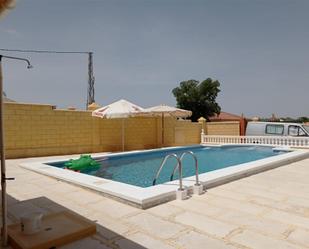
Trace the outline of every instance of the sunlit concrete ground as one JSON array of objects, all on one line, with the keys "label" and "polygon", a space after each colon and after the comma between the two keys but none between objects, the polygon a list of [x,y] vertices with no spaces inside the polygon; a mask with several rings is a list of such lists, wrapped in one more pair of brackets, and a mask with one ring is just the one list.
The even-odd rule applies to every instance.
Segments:
[{"label": "sunlit concrete ground", "polygon": [[29,211],[39,211],[47,213],[68,209],[77,213],[97,223],[97,234],[93,236],[61,247],[65,249],[72,248],[76,249],[119,248],[180,248],[213,248],[309,248],[309,159],[304,160],[220,186],[209,190],[201,196],[195,196],[185,201],[174,201],[146,210],[138,209],[102,196],[94,192],[75,186],[18,167],[19,162],[42,160],[42,158],[31,159],[7,160],[7,177],[16,177],[15,181],[8,181],[9,204],[8,209],[10,222],[18,222],[18,217]]}]

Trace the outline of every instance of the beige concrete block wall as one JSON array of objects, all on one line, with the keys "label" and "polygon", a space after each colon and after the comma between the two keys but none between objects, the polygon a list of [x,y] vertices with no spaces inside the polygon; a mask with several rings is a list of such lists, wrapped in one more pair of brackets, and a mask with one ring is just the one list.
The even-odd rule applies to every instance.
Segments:
[{"label": "beige concrete block wall", "polygon": [[129,118],[128,120],[128,124],[126,132],[127,132],[127,137],[128,146],[126,147],[128,150],[141,149],[146,149],[155,148],[157,147],[159,142],[157,138],[158,129],[157,126],[157,118],[155,117],[138,117],[134,118]]},{"label": "beige concrete block wall", "polygon": [[190,121],[177,121],[175,125],[175,138],[174,145],[187,145],[196,144],[200,143],[200,139],[202,126],[200,123],[193,123]]},{"label": "beige concrete block wall", "polygon": [[122,122],[124,129],[124,138],[125,150],[147,149],[152,148],[156,148],[158,144],[157,137],[157,122],[156,118],[152,117],[133,117],[135,118],[119,119],[100,119],[100,123],[101,143],[103,151],[118,151],[122,150]]},{"label": "beige concrete block wall", "polygon": [[[5,139],[6,147],[6,154],[7,158],[13,158],[39,156],[69,154],[76,154],[107,151],[122,151],[122,119],[104,119],[92,117],[90,111],[56,110],[50,105],[9,103],[5,103],[4,110]],[[158,117],[138,117],[136,118],[129,118],[124,120],[125,146],[126,150],[157,148],[161,142],[158,134],[161,134],[161,127]]]},{"label": "beige concrete block wall", "polygon": [[4,114],[6,153],[8,158],[35,156],[40,156],[62,154],[82,153],[87,151],[91,152],[100,151],[101,147],[97,138],[99,133],[98,120],[93,119],[90,112],[82,111],[54,110],[51,105],[20,104],[18,103],[5,103]]},{"label": "beige concrete block wall", "polygon": [[240,126],[239,121],[227,121],[225,122],[207,122],[206,125],[206,129],[205,134],[208,135],[236,135],[236,136],[240,134]]},{"label": "beige concrete block wall", "polygon": [[[175,127],[178,119],[170,117],[165,117],[164,122],[164,146],[173,146],[175,143]],[[161,138],[162,136],[160,131],[160,137],[159,141],[163,140]],[[161,123],[161,119],[160,117],[160,121]]]},{"label": "beige concrete block wall", "polygon": [[[92,117],[90,111],[58,110],[49,105],[11,103],[5,103],[4,108],[4,118],[6,154],[7,158],[12,158],[42,156],[68,154],[76,154],[109,151],[121,151],[122,147],[122,119],[104,119]],[[162,146],[162,128],[161,117],[136,117],[124,119],[125,150],[148,149]],[[201,124],[188,121],[179,121],[172,117],[166,117],[164,124],[165,141],[164,146],[187,145],[200,143]],[[214,122],[212,123],[207,123],[207,134],[213,135],[239,135],[239,122]]]}]

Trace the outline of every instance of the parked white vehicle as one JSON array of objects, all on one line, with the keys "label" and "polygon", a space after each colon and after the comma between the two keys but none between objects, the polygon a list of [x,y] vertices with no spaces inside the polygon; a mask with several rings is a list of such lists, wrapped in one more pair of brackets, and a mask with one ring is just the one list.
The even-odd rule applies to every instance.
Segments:
[{"label": "parked white vehicle", "polygon": [[307,125],[296,123],[271,122],[263,122],[251,121],[253,122],[248,122],[246,129],[246,136],[284,136],[303,137],[309,137],[309,126]]}]

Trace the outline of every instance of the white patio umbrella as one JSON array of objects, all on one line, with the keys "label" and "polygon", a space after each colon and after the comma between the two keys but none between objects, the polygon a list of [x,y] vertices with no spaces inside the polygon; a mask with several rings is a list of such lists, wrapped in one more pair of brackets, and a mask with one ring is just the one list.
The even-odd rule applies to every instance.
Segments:
[{"label": "white patio umbrella", "polygon": [[124,151],[125,138],[124,129],[124,119],[126,118],[135,116],[140,115],[144,112],[144,108],[143,108],[128,101],[123,99],[120,100],[108,105],[100,108],[92,112],[92,116],[103,118],[111,119],[114,118],[121,118],[122,120],[122,150]]},{"label": "white patio umbrella", "polygon": [[178,108],[162,104],[161,105],[155,106],[148,108],[145,109],[145,112],[148,113],[155,115],[159,115],[161,116],[162,128],[162,144],[164,144],[164,119],[165,115],[181,118],[191,117],[192,113],[191,111]]}]

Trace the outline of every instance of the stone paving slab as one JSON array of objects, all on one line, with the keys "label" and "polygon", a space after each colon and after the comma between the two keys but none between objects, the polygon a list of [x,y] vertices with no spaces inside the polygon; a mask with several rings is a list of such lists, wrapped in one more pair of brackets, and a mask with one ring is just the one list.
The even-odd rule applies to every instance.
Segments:
[{"label": "stone paving slab", "polygon": [[285,233],[289,231],[291,227],[287,224],[286,224],[269,219],[260,217],[242,212],[232,211],[227,211],[226,213],[217,217],[217,218],[226,222],[232,223],[236,225],[243,226],[241,227],[245,229],[249,229],[252,231],[257,231],[262,234],[270,234],[274,236],[274,237],[283,238],[285,237]]},{"label": "stone paving slab", "polygon": [[289,234],[288,239],[288,241],[298,243],[298,244],[303,246],[309,248],[309,230],[297,229],[295,230]]},{"label": "stone paving slab", "polygon": [[239,227],[237,225],[233,225],[228,223],[229,222],[224,222],[199,214],[197,214],[189,212],[185,212],[185,213],[180,214],[175,217],[175,221],[182,224],[193,227],[201,231],[217,237],[222,237],[222,238],[226,236],[234,230],[235,230]]},{"label": "stone paving slab", "polygon": [[126,219],[128,222],[132,224],[139,229],[159,238],[163,239],[167,239],[174,236],[180,232],[185,229],[185,227],[157,217],[147,213],[141,213],[134,216],[130,217]]},{"label": "stone paving slab", "polygon": [[171,249],[176,248],[170,245],[166,242],[155,239],[145,234],[139,232],[131,235],[129,235],[125,238],[123,238],[115,242],[115,244],[121,248],[126,249],[142,249],[146,248],[151,249]]},{"label": "stone paving slab", "polygon": [[278,240],[270,237],[249,231],[243,231],[243,232],[236,235],[231,238],[231,241],[235,242],[248,247],[250,248],[259,249],[273,248],[284,249],[294,249],[299,248],[299,247],[288,242],[282,240]]},{"label": "stone paving slab", "polygon": [[[190,211],[203,214],[203,215],[212,216],[217,216],[227,211],[225,210],[227,209],[217,206],[211,205],[211,201],[210,201],[212,197],[208,195],[203,195],[203,197],[199,196],[200,197],[193,197],[187,200],[183,201],[178,200],[171,202],[170,201],[170,205],[178,207],[184,209],[182,210]],[[202,201],[198,200],[202,199]]]},{"label": "stone paving slab", "polygon": [[176,215],[177,214],[185,212],[185,210],[183,206],[181,206],[181,202],[179,207],[177,206],[167,204],[163,205],[159,205],[151,208],[146,211],[152,214],[160,217],[165,218],[167,219],[172,217]]},{"label": "stone paving slab", "polygon": [[207,201],[208,199],[209,204],[216,206],[220,208],[222,207],[240,211],[247,213],[253,214],[254,215],[258,215],[262,213],[266,210],[265,207],[252,203],[245,201],[234,200],[234,199],[228,197],[214,196],[210,198],[206,195],[205,195],[195,199],[202,201]]},{"label": "stone paving slab", "polygon": [[93,210],[93,211],[105,214],[110,217],[118,219],[122,218],[126,216],[135,214],[140,212],[141,210],[131,206],[118,202],[117,201],[100,196],[101,200],[101,201],[95,203],[91,203],[87,204],[87,207]]},{"label": "stone paving slab", "polygon": [[174,243],[178,244],[184,248],[197,249],[205,248],[216,249],[229,249],[238,248],[221,240],[215,239],[204,235],[194,231],[191,231],[186,234],[183,235],[174,241],[176,242]]},{"label": "stone paving slab", "polygon": [[[62,247],[64,249],[84,248],[88,249],[125,248],[172,248],[183,249],[206,248],[239,248],[243,249],[256,248],[308,248],[309,242],[309,159],[304,160],[232,182],[209,190],[201,196],[194,196],[185,201],[173,201],[145,210],[135,208],[105,197],[99,194],[19,167],[19,162],[42,161],[42,157],[29,159],[7,160],[8,176],[16,177],[15,181],[8,182],[8,209],[10,222],[17,222],[21,214],[37,210],[46,213],[56,212],[68,209],[81,215],[97,223],[97,234]],[[60,156],[56,159],[64,158]]]},{"label": "stone paving slab", "polygon": [[309,229],[309,218],[307,217],[301,216],[297,214],[294,214],[290,212],[287,212],[275,210],[271,210],[263,215],[263,217],[275,220],[288,224],[292,224],[296,226],[301,227],[305,229]]},{"label": "stone paving slab", "polygon": [[96,213],[92,214],[91,219],[96,222],[99,226],[96,228],[100,230],[99,232],[102,236],[108,240],[111,240],[117,237],[122,236],[131,232],[138,231],[136,230],[135,230],[131,227],[127,225],[120,219],[115,219],[105,215],[98,212],[99,213]]}]

